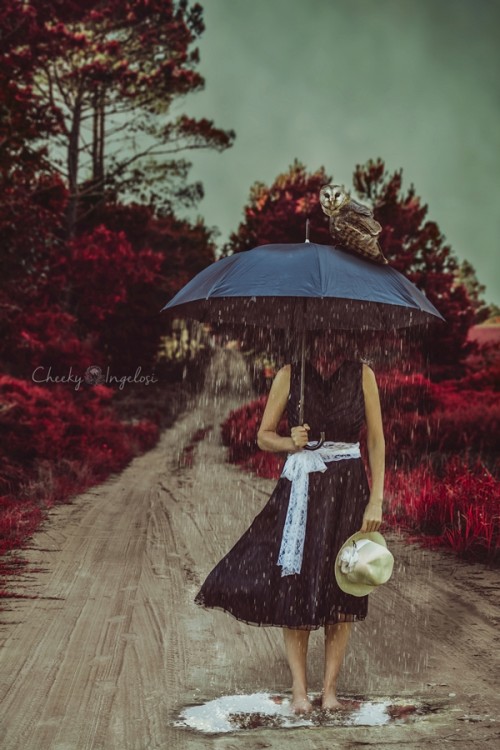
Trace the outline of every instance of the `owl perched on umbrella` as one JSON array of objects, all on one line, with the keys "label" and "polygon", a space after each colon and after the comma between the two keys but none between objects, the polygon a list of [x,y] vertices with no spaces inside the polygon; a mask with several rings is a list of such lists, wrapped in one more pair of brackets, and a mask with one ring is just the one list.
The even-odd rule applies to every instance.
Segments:
[{"label": "owl perched on umbrella", "polygon": [[374,219],[372,210],[352,199],[343,185],[328,184],[322,187],[320,191],[320,202],[323,212],[330,217],[329,225],[330,233],[336,243],[352,251],[380,264],[388,263],[382,252],[377,240],[382,228],[380,224]]}]

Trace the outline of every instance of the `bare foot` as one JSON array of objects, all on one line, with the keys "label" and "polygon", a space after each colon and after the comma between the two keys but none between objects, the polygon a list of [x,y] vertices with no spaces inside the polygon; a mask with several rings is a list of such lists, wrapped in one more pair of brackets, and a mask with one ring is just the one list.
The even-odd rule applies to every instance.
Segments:
[{"label": "bare foot", "polygon": [[341,703],[337,699],[336,695],[334,691],[330,691],[323,693],[322,700],[322,709],[325,710],[334,711],[343,707]]},{"label": "bare foot", "polygon": [[292,709],[295,714],[305,714],[310,713],[313,709],[313,707],[307,696],[308,695],[294,695],[292,701],[291,705]]}]

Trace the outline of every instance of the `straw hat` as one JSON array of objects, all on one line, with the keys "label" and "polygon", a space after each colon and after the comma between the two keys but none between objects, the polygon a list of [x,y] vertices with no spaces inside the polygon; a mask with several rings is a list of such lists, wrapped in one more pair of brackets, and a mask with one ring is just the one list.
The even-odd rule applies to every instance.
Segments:
[{"label": "straw hat", "polygon": [[384,537],[378,531],[368,532],[359,531],[349,537],[339,550],[335,563],[335,577],[340,588],[347,593],[357,596],[363,596],[370,593],[374,588],[388,581],[392,573],[394,561],[392,553],[388,550]]}]

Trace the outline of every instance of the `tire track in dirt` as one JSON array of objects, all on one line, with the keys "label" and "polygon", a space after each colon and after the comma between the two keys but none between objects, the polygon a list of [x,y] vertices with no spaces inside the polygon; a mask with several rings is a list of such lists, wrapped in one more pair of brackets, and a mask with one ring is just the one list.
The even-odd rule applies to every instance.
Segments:
[{"label": "tire track in dirt", "polygon": [[[164,564],[165,549],[175,550],[175,541],[160,509],[165,507],[163,496],[159,497],[154,474],[164,470],[162,445],[153,451],[133,461],[123,474],[76,500],[75,505],[59,509],[59,548],[47,565],[49,580],[37,586],[42,594],[59,597],[60,601],[38,599],[23,608],[20,624],[14,633],[4,633],[7,642],[2,657],[2,710],[4,735],[2,747],[44,748],[48,747],[75,748],[154,747],[159,728],[148,729],[146,706],[156,694],[158,711],[149,711],[150,716],[161,715],[161,705],[170,687],[164,677],[175,671],[168,668],[174,653],[182,671],[183,641],[168,633],[174,648],[164,649],[170,614],[165,609],[164,601],[175,601],[176,591],[184,586],[184,575],[171,559]],[[155,692],[143,678],[145,670],[148,677],[161,673],[161,684]],[[145,647],[137,649],[137,644],[142,633],[147,635]],[[133,725],[142,727],[135,739],[129,737]],[[158,597],[159,582],[165,597]],[[110,734],[110,716],[113,720]]]}]

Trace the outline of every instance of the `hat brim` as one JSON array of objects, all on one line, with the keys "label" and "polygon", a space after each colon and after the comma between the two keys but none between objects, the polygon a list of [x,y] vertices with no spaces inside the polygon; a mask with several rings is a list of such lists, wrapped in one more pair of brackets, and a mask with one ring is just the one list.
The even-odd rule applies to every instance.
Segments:
[{"label": "hat brim", "polygon": [[341,571],[339,561],[343,551],[348,546],[359,539],[367,539],[383,546],[387,548],[387,544],[382,534],[378,531],[366,532],[358,531],[351,535],[342,546],[339,551],[336,558],[334,567],[335,577],[339,588],[346,593],[360,597],[369,594],[379,586],[373,585],[351,582]]}]

